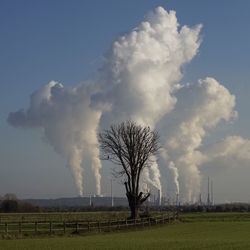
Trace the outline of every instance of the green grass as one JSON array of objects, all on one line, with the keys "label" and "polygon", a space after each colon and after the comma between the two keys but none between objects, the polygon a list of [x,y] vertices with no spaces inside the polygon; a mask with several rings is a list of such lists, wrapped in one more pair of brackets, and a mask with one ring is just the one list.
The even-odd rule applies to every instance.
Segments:
[{"label": "green grass", "polygon": [[[181,215],[182,222],[180,223],[148,228],[144,230],[125,232],[108,233],[104,234],[95,234],[87,236],[81,236],[51,237],[32,239],[0,240],[0,250],[16,250],[43,249],[47,250],[52,249],[58,250],[75,249],[93,250],[98,249],[103,250],[107,249],[122,250],[126,250],[180,249],[250,249],[250,213],[185,213]],[[105,219],[112,217],[120,218],[125,214],[119,214],[119,212],[115,214],[102,212],[96,213],[82,213],[67,215],[68,219],[75,218],[79,216],[88,220]],[[53,218],[66,215],[62,214],[55,214]],[[26,220],[31,220],[32,216],[25,217]],[[9,219],[13,220],[13,215],[9,215]],[[38,216],[47,216],[43,214]]]},{"label": "green grass", "polygon": [[84,249],[88,250],[103,249],[101,250],[110,249],[118,250],[127,249],[131,250],[176,249],[250,249],[250,222],[236,222],[228,221],[224,222],[216,221],[211,222],[199,222],[172,224],[150,229],[120,233],[105,234],[80,237],[68,237],[40,239],[0,240],[0,250],[6,250],[11,249],[15,250],[42,249],[58,249],[62,250],[71,249]]},{"label": "green grass", "polygon": [[[85,212],[81,213],[55,213],[25,214],[0,214],[1,218],[0,225],[0,238],[4,239],[27,238],[55,236],[68,236],[78,234],[84,235],[97,232],[101,232],[127,230],[133,226],[135,222],[128,220],[124,220],[129,216],[128,212]],[[142,227],[148,224],[162,223],[163,213],[157,212],[157,211],[150,214],[154,217],[149,220],[145,218],[136,222],[137,228],[140,223]],[[167,214],[164,219],[168,219]]]},{"label": "green grass", "polygon": [[199,212],[201,213],[195,212],[197,213],[182,213],[180,216],[183,222],[187,223],[188,222],[212,222],[221,221],[219,222],[226,221],[232,221],[230,222],[237,221],[249,221],[250,223],[250,213],[246,212],[217,212],[219,213],[213,212],[207,212],[209,213],[203,212]]},{"label": "green grass", "polygon": [[107,212],[67,212],[45,213],[0,213],[0,222],[21,221],[25,222],[54,221],[71,221],[84,220],[88,221],[89,220],[93,221],[104,220],[108,220],[112,219],[114,220],[119,219],[123,219],[129,216],[129,212],[127,211],[121,211],[115,212],[117,211]]}]

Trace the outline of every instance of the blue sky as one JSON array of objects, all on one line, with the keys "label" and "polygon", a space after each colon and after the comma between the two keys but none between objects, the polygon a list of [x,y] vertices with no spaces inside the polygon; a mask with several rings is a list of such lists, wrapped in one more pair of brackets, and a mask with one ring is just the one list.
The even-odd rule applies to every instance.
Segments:
[{"label": "blue sky", "polygon": [[[158,6],[162,6],[167,10],[175,9],[180,25],[192,26],[201,23],[203,27],[201,33],[203,40],[198,54],[184,70],[183,82],[195,82],[199,79],[208,76],[213,76],[236,96],[236,107],[239,117],[236,122],[225,127],[221,125],[211,136],[215,138],[230,133],[250,139],[249,98],[250,91],[249,76],[250,54],[250,33],[249,29],[250,19],[250,2],[245,0],[235,1],[228,0],[220,1],[177,0],[173,1],[96,1],[11,1],[1,1],[0,6],[0,133],[0,195],[9,192],[15,193],[20,197],[44,197],[75,196],[76,192],[73,180],[69,170],[65,166],[65,161],[41,138],[41,134],[36,130],[16,129],[9,126],[6,121],[8,114],[19,109],[28,107],[30,94],[52,80],[62,82],[66,85],[75,85],[84,80],[97,77],[99,68],[102,64],[103,56],[117,37],[132,30],[135,26],[141,22],[147,13]],[[108,193],[108,182],[103,181],[103,191]],[[249,201],[246,191],[239,199]],[[117,195],[122,194],[123,188],[117,185]],[[236,199],[237,191],[233,196],[228,195],[228,199]],[[221,198],[226,191],[225,186],[221,193]],[[238,175],[238,180],[244,176]],[[248,187],[243,185],[242,190]],[[108,170],[105,170],[108,177]]]}]

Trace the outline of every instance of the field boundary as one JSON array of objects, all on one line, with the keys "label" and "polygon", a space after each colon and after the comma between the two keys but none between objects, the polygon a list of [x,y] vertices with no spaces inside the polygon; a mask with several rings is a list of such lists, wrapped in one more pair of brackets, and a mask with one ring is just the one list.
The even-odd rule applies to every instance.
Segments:
[{"label": "field boundary", "polygon": [[178,213],[173,212],[173,213],[164,214],[151,217],[147,217],[133,220],[125,219],[110,220],[88,221],[84,220],[64,221],[52,221],[54,220],[46,221],[18,221],[0,222],[0,234],[3,239],[14,236],[18,238],[21,237],[28,237],[48,235],[55,235],[78,234],[82,235],[94,233],[109,232],[124,230],[129,230],[133,228],[141,228],[164,224],[173,222],[178,219]]}]

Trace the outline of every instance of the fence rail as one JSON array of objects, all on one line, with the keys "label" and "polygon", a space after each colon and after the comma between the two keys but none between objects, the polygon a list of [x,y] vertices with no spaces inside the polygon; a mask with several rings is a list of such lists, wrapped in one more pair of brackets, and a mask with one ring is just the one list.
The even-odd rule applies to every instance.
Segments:
[{"label": "fence rail", "polygon": [[40,221],[26,222],[18,221],[0,222],[0,235],[3,237],[8,235],[21,236],[46,235],[53,235],[76,234],[87,234],[93,232],[106,232],[126,229],[144,227],[150,227],[156,225],[174,222],[178,217],[177,213],[165,214],[157,216],[151,217],[142,218],[134,220],[127,220],[129,219],[121,220],[93,221],[80,220],[74,221]]}]

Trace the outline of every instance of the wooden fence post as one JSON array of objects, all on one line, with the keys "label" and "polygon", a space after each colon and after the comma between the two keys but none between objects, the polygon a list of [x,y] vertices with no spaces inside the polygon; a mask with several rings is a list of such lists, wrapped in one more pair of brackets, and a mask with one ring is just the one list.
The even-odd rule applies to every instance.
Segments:
[{"label": "wooden fence post", "polygon": [[35,224],[35,234],[37,234],[38,226],[36,221]]},{"label": "wooden fence post", "polygon": [[102,231],[101,230],[100,225],[100,221],[98,221],[98,232]]},{"label": "wooden fence post", "polygon": [[63,231],[65,235],[66,232],[66,224],[64,220],[63,225]]},{"label": "wooden fence post", "polygon": [[78,232],[78,222],[76,222],[75,226],[75,230],[77,234]]},{"label": "wooden fence post", "polygon": [[21,235],[22,231],[22,222],[19,222],[19,232]]},{"label": "wooden fence post", "polygon": [[88,220],[88,231],[90,231],[90,222]]},{"label": "wooden fence post", "polygon": [[151,221],[149,216],[148,220],[148,224],[150,228],[151,226]]},{"label": "wooden fence post", "polygon": [[6,221],[5,226],[5,233],[8,234],[8,223]]},{"label": "wooden fence post", "polygon": [[50,234],[52,234],[52,220],[51,222],[50,220],[49,225]]}]

